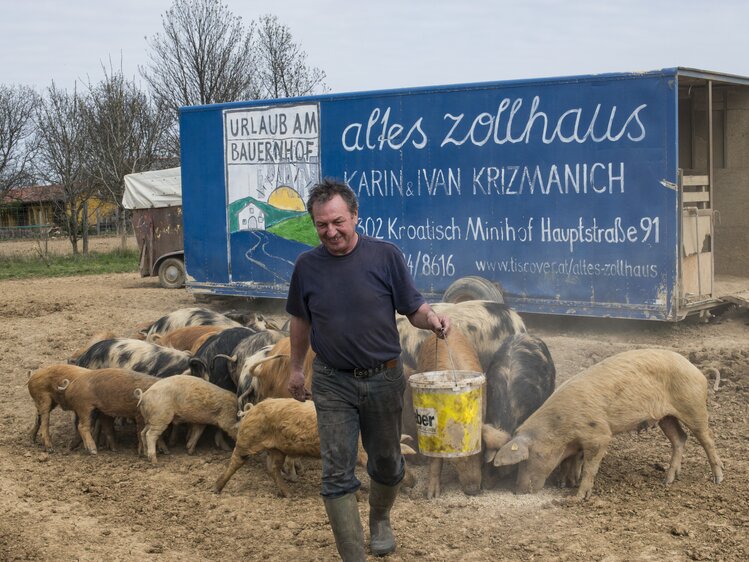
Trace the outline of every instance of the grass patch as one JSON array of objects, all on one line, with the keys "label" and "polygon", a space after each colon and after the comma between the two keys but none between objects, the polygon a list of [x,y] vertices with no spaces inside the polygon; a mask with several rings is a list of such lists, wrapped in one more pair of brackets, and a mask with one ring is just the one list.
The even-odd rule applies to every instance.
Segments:
[{"label": "grass patch", "polygon": [[113,273],[134,272],[138,271],[139,254],[137,250],[129,249],[124,251],[118,249],[105,253],[90,252],[88,256],[80,255],[76,256],[72,255],[63,256],[51,254],[44,256],[14,256],[8,257],[0,256],[0,280],[48,277],[56,277]]},{"label": "grass patch", "polygon": [[320,241],[313,223],[309,215],[305,214],[300,216],[283,221],[267,229],[268,231],[287,239],[294,240],[313,247],[319,245]]}]

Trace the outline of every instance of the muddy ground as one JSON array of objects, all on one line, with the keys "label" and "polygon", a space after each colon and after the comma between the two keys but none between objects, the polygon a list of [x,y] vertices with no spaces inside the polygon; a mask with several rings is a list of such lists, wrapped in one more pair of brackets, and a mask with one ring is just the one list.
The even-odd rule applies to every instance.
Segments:
[{"label": "muddy ground", "polygon": [[[155,467],[136,455],[134,433],[128,426],[118,431],[120,451],[101,450],[97,457],[66,448],[72,434],[72,413],[55,410],[52,415],[52,439],[58,449],[48,455],[28,440],[35,413],[25,385],[29,370],[63,360],[97,331],[108,328],[124,336],[136,325],[196,302],[186,291],[159,289],[156,280],[134,274],[0,282],[0,491],[0,560],[222,560],[333,560],[336,552],[319,493],[319,460],[305,460],[301,481],[291,484],[292,498],[279,498],[260,458],[252,458],[217,497],[210,489],[230,457],[203,438],[194,457],[178,447]],[[668,489],[661,483],[671,450],[664,435],[657,430],[616,437],[599,471],[592,500],[581,504],[567,501],[569,491],[548,486],[536,496],[514,496],[510,484],[469,498],[459,491],[454,471],[445,470],[442,498],[425,500],[425,467],[416,466],[417,487],[403,491],[394,509],[393,520],[399,547],[389,560],[749,560],[749,317],[745,311],[729,309],[708,324],[688,321],[674,325],[643,322],[525,316],[529,329],[548,343],[557,367],[559,382],[613,353],[638,347],[661,346],[685,354],[701,368],[716,367],[723,375],[719,390],[709,389],[711,423],[725,467],[725,482],[714,485],[705,454],[694,438],[689,437],[681,478]],[[367,512],[366,501],[359,504],[364,519]]]}]

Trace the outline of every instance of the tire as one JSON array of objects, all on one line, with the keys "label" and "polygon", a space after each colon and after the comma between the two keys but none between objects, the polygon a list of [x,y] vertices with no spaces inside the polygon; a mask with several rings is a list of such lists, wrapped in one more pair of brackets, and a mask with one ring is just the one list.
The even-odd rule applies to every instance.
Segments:
[{"label": "tire", "polygon": [[180,258],[167,258],[159,265],[158,275],[160,284],[163,288],[174,289],[184,287],[186,277],[184,263]]},{"label": "tire", "polygon": [[504,303],[501,287],[498,283],[492,282],[480,276],[466,276],[468,277],[459,278],[448,287],[443,296],[443,302],[456,303],[472,300],[486,300],[500,303]]}]

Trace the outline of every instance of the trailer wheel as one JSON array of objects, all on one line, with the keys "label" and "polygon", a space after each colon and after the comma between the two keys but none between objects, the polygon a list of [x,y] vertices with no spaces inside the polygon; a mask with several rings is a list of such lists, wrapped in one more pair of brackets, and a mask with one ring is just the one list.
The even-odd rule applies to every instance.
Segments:
[{"label": "trailer wheel", "polygon": [[492,282],[480,276],[466,276],[468,277],[459,278],[448,287],[443,296],[443,302],[456,303],[471,300],[486,300],[500,303],[504,303],[501,287],[498,283]]},{"label": "trailer wheel", "polygon": [[184,287],[186,277],[184,264],[182,260],[177,258],[167,258],[160,264],[158,273],[160,285],[164,288],[172,289]]}]

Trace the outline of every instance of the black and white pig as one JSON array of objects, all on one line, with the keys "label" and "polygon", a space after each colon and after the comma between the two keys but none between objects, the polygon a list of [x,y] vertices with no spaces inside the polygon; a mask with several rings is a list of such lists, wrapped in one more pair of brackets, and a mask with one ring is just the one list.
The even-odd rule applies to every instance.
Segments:
[{"label": "black and white pig", "polygon": [[126,369],[162,378],[187,372],[189,374],[190,354],[171,348],[167,348],[145,341],[126,338],[113,338],[96,342],[74,361],[75,365],[91,369],[117,368]]},{"label": "black and white pig", "polygon": [[[506,338],[492,360],[485,374],[486,378],[487,401],[482,434],[486,459],[493,459],[498,449],[510,439],[512,434],[533,412],[537,410],[554,391],[556,378],[556,369],[547,345],[539,338],[523,332]],[[489,487],[489,481],[501,475],[486,469],[484,476],[484,486]]]},{"label": "black and white pig", "polygon": [[242,324],[229,318],[223,314],[211,310],[198,307],[193,307],[176,310],[160,318],[154,322],[144,330],[146,339],[150,341],[154,334],[165,334],[178,328],[193,326],[222,326],[227,328],[238,327],[242,327]]},{"label": "black and white pig", "polygon": [[[449,316],[454,327],[463,333],[476,351],[482,367],[482,372],[486,371],[496,352],[505,338],[513,334],[526,332],[526,327],[521,317],[507,305],[491,301],[465,301],[458,303],[435,303],[431,305],[435,311]],[[397,324],[402,352],[401,357],[405,368],[414,372],[417,367],[417,359],[420,346],[430,335],[429,331],[413,327],[405,316],[397,316]]]}]

